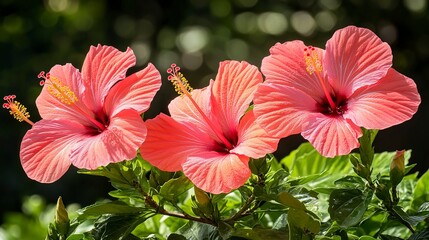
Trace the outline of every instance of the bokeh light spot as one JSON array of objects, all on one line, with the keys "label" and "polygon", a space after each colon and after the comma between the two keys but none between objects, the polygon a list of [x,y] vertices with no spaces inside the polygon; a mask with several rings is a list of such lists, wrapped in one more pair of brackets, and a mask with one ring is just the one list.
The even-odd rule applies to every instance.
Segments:
[{"label": "bokeh light spot", "polygon": [[212,14],[217,17],[225,17],[229,15],[231,11],[231,5],[229,1],[227,0],[212,0],[210,3],[210,9]]},{"label": "bokeh light spot", "polygon": [[115,22],[114,25],[114,29],[117,35],[123,38],[128,38],[132,36],[135,32],[136,24],[134,20],[127,16],[123,15],[119,17],[118,17]]},{"label": "bokeh light spot", "polygon": [[388,23],[390,24],[384,24],[381,28],[380,26],[379,34],[381,39],[386,42],[390,44],[394,43],[396,41],[397,37],[397,31],[396,27],[392,24]]},{"label": "bokeh light spot", "polygon": [[196,52],[194,53],[184,53],[181,58],[183,67],[188,69],[191,70],[195,70],[199,68],[202,65],[203,61],[203,57],[201,53],[200,52]]},{"label": "bokeh light spot", "polygon": [[425,9],[427,4],[426,0],[405,0],[404,3],[407,8],[411,11],[416,12],[423,12]]},{"label": "bokeh light spot", "polygon": [[187,53],[191,53],[199,51],[203,49],[207,44],[209,39],[209,34],[205,27],[195,26],[194,27],[190,27],[183,30],[176,39],[176,43],[179,49],[183,52]]},{"label": "bokeh light spot", "polygon": [[63,12],[74,13],[78,11],[79,6],[79,2],[76,0],[48,0],[48,6],[52,11],[57,12]]},{"label": "bokeh light spot", "polygon": [[176,34],[174,30],[170,28],[166,27],[163,27],[159,32],[157,38],[157,42],[161,49],[170,49],[174,48],[176,39]]},{"label": "bokeh light spot", "polygon": [[179,57],[177,53],[173,51],[167,50],[163,50],[158,53],[158,54],[155,61],[155,66],[157,66],[157,70],[158,69],[162,71],[168,69],[171,65],[173,63],[177,63],[175,64],[181,65],[181,62],[179,62]]},{"label": "bokeh light spot", "polygon": [[253,13],[249,12],[243,12],[245,13],[238,14],[234,19],[234,23],[235,29],[239,32],[244,34],[248,34],[254,32],[257,28],[257,15]]},{"label": "bokeh light spot", "polygon": [[135,42],[131,44],[131,50],[132,48],[136,57],[137,63],[136,61],[136,66],[142,66],[146,64],[149,59],[151,55],[151,50],[150,46],[146,43],[142,42]]},{"label": "bokeh light spot", "polygon": [[316,13],[315,19],[317,24],[321,30],[326,32],[332,30],[336,24],[337,20],[336,16],[331,12],[329,11],[322,11],[317,14]]},{"label": "bokeh light spot", "polygon": [[274,12],[267,12],[260,14],[257,20],[258,26],[261,30],[262,32],[274,35],[278,35],[281,34],[287,30],[288,24],[286,17],[283,14]]},{"label": "bokeh light spot", "polygon": [[17,15],[9,15],[5,17],[3,21],[3,26],[4,30],[10,33],[19,33],[23,32],[24,28],[24,22],[23,18]]},{"label": "bokeh light spot", "polygon": [[227,56],[231,59],[240,60],[244,60],[248,58],[249,54],[249,48],[248,44],[244,41],[240,39],[231,39],[233,40],[229,40],[226,45],[226,52]]},{"label": "bokeh light spot", "polygon": [[291,17],[291,22],[292,26],[296,31],[302,35],[307,36],[311,35],[314,31],[316,26],[315,20],[313,18],[308,12],[304,11],[299,11],[294,13],[293,13]]}]

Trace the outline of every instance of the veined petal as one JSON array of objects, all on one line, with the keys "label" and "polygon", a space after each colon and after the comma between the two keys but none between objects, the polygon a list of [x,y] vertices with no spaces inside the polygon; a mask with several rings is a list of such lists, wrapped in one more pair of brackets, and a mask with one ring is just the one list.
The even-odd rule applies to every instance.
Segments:
[{"label": "veined petal", "polygon": [[124,52],[122,52],[113,47],[98,45],[97,47],[91,46],[91,47],[84,61],[82,69],[82,74],[85,87],[85,96],[84,100],[87,105],[93,112],[97,112],[101,110],[105,99],[111,87],[118,81],[125,78],[127,69],[135,65],[136,59],[133,51],[129,48]]},{"label": "veined petal", "polygon": [[201,152],[197,155],[191,156],[188,159],[183,165],[183,172],[195,185],[203,190],[214,194],[227,193],[244,185],[251,174],[248,164],[249,159],[248,157],[232,154],[214,152],[210,151],[211,152]]},{"label": "veined petal", "polygon": [[354,26],[349,26],[335,32],[331,39],[327,41],[324,62],[324,66],[330,78],[331,84],[337,91],[348,97],[358,88],[376,83],[380,79],[385,76],[392,63],[392,53],[388,44],[382,41],[370,30],[363,28],[358,28]]},{"label": "veined petal", "polygon": [[[196,108],[189,98],[185,96],[178,96],[169,103],[168,108],[172,118],[176,121],[185,124],[189,124],[197,126],[202,131],[215,136],[212,130],[201,114]],[[211,113],[212,109],[210,103],[211,89],[213,85],[213,81],[210,81],[210,85],[202,89],[196,89],[191,92],[191,96],[202,111],[209,119],[213,120],[214,115]]]},{"label": "veined petal", "polygon": [[145,121],[148,129],[148,134],[145,141],[140,148],[140,152],[142,157],[153,165],[164,171],[178,171],[182,170],[182,163],[187,159],[189,155],[204,151],[212,150],[216,145],[215,141],[211,138],[201,129],[197,126],[190,123],[182,123],[176,121],[172,118],[162,113],[155,118]]},{"label": "veined petal", "polygon": [[254,110],[250,110],[244,115],[240,121],[238,128],[238,143],[236,147],[229,152],[247,156],[253,158],[260,158],[264,156],[268,153],[272,153],[277,149],[277,145],[279,141],[279,138],[275,138],[270,135],[268,135],[266,131],[257,124],[253,111]]},{"label": "veined petal", "polygon": [[120,112],[110,119],[110,123],[107,129],[100,133],[96,132],[88,133],[85,138],[75,145],[71,152],[70,159],[73,165],[79,168],[91,169],[95,169],[101,166],[105,166],[110,163],[119,162],[125,160],[129,160],[136,157],[136,151],[145,139],[147,130],[145,124],[139,114],[139,113],[132,109],[128,109]]},{"label": "veined petal", "polygon": [[71,149],[75,144],[85,136],[86,128],[78,123],[62,119],[60,120],[42,120],[35,123],[31,129],[25,135],[21,143],[20,157],[22,166],[28,177],[42,183],[50,183],[59,179],[69,169],[71,162],[69,157]]},{"label": "veined petal", "polygon": [[127,77],[112,87],[107,96],[105,102],[105,107],[107,114],[114,115],[125,109],[133,109],[140,113],[140,114],[146,111],[149,107],[154,96],[161,86],[161,76],[159,72],[153,64],[149,64],[146,68]]},{"label": "veined petal", "polygon": [[220,63],[217,75],[212,88],[212,100],[213,114],[217,116],[217,121],[222,125],[222,129],[226,131],[237,128],[239,121],[249,106],[253,98],[253,96],[258,84],[262,82],[262,75],[256,67],[244,61],[240,62],[236,61],[224,61]]},{"label": "veined petal", "polygon": [[254,98],[254,112],[256,119],[260,126],[266,130],[270,136],[277,137],[285,137],[294,134],[300,133],[302,129],[302,125],[306,122],[309,116],[317,112],[317,104],[314,99],[298,89],[285,86],[276,83],[272,84],[265,82],[259,86]]},{"label": "veined petal", "polygon": [[301,133],[303,137],[309,141],[320,154],[326,157],[332,157],[349,154],[351,151],[359,146],[358,138],[362,135],[361,129],[349,120],[341,117],[329,117],[319,113],[318,116],[314,116],[308,119],[307,123],[304,127],[304,131]]},{"label": "veined petal", "polygon": [[364,127],[368,129],[384,129],[403,122],[410,119],[416,112],[421,100],[416,85],[413,80],[399,73],[392,68],[391,68],[385,77],[373,85],[359,89],[350,96],[347,105],[348,110],[343,116],[346,118],[350,118],[356,125]]},{"label": "veined petal", "polygon": [[[49,92],[48,88],[53,89],[50,91],[56,91],[55,88],[50,81],[46,81],[40,94],[36,100],[36,104],[40,114],[43,119],[50,119],[61,118],[79,122],[83,124],[89,124],[87,118],[80,111],[85,112],[89,116],[93,116],[92,112],[89,111],[82,101],[82,93],[84,88],[79,70],[70,64],[64,65],[54,65],[49,72],[52,78],[58,79],[54,83],[62,85],[56,87],[64,87],[69,89],[75,95],[78,100],[71,104],[63,103],[59,98],[55,97]],[[78,112],[77,108],[81,109]]]},{"label": "veined petal", "polygon": [[[296,88],[310,96],[315,100],[322,103],[326,97],[325,96],[321,82],[327,87],[327,91],[331,91],[326,76],[320,72],[321,80],[315,73],[311,74],[307,71],[307,64],[305,58],[305,53],[304,49],[309,48],[301,41],[290,41],[282,44],[278,43],[270,48],[270,55],[266,57],[262,60],[261,71],[265,75],[266,79],[265,83],[269,83],[283,86]],[[315,48],[314,50],[321,64],[323,61],[323,50],[319,48]]]}]

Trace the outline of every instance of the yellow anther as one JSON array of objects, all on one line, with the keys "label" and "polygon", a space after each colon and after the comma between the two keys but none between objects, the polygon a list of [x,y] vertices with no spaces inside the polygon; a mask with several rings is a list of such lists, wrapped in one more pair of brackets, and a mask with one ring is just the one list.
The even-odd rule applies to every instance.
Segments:
[{"label": "yellow anther", "polygon": [[78,101],[78,99],[75,94],[68,86],[63,84],[57,77],[53,76],[49,76],[46,80],[49,84],[47,87],[48,92],[53,96],[61,101],[61,102],[65,104],[70,105]]},{"label": "yellow anther", "polygon": [[168,80],[172,82],[173,85],[175,90],[178,94],[182,96],[185,94],[192,92],[193,88],[189,85],[188,81],[183,75],[180,71],[179,73],[180,68],[174,64],[172,64],[171,69],[170,67],[167,71],[170,75],[168,76]]},{"label": "yellow anther", "polygon": [[314,47],[309,46],[308,48],[304,48],[304,58],[307,66],[306,68],[307,72],[311,75],[315,72],[322,72],[322,65],[319,59],[317,52],[316,52]]},{"label": "yellow anther", "polygon": [[14,95],[8,95],[10,96],[5,96],[4,99],[7,102],[3,104],[3,108],[8,109],[9,109],[9,113],[17,120],[20,122],[25,121],[31,125],[35,124],[33,122],[29,120],[30,116],[28,112],[26,107],[18,101],[14,100],[17,97]]}]

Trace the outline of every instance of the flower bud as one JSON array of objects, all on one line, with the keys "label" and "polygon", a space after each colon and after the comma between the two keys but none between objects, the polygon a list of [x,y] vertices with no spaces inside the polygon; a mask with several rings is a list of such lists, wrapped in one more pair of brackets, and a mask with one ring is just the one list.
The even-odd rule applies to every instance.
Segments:
[{"label": "flower bud", "polygon": [[70,226],[70,222],[67,211],[66,210],[61,197],[59,197],[57,202],[56,209],[55,217],[54,221],[55,221],[56,228],[59,234],[66,236],[68,232]]},{"label": "flower bud", "polygon": [[392,186],[397,186],[402,180],[405,174],[405,159],[404,155],[405,151],[403,150],[401,151],[397,151],[395,155],[392,160],[390,167],[390,180],[392,184]]}]

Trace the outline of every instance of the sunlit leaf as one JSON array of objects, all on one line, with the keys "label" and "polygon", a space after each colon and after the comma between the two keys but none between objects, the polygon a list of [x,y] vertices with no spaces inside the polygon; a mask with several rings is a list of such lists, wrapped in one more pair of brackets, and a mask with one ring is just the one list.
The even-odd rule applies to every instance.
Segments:
[{"label": "sunlit leaf", "polygon": [[174,178],[169,180],[162,185],[159,192],[160,195],[169,201],[171,201],[175,202],[176,201],[178,196],[184,193],[194,186],[193,185],[191,181],[185,176],[181,176],[178,178]]},{"label": "sunlit leaf", "polygon": [[348,227],[353,226],[360,222],[372,198],[372,192],[363,192],[357,189],[339,189],[333,191],[330,196],[329,201],[329,208],[328,210],[332,220],[337,221],[340,225],[344,227]]}]

